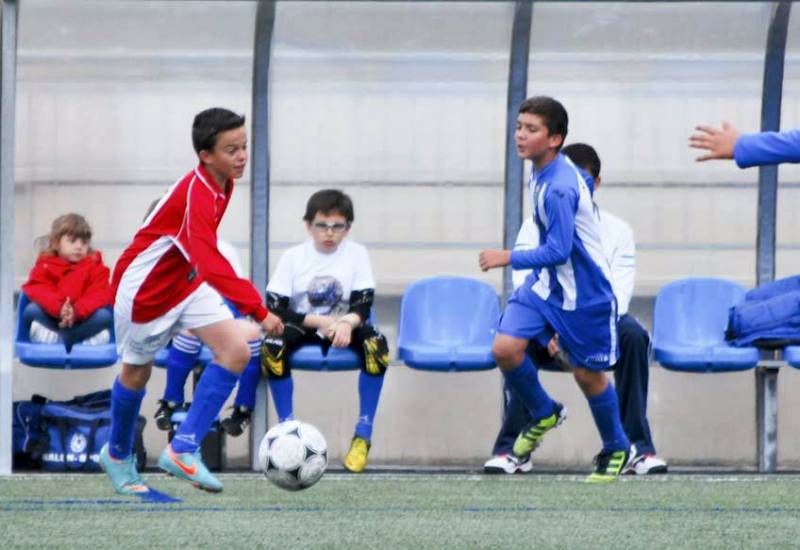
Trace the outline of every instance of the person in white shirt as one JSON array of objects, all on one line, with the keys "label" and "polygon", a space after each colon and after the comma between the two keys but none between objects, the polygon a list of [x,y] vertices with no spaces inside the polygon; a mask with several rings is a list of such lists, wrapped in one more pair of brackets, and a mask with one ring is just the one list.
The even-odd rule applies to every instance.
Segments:
[{"label": "person in white shirt", "polygon": [[306,344],[320,345],[326,355],[330,347],[350,348],[363,360],[358,385],[360,409],[350,448],[343,461],[345,468],[352,472],[361,472],[366,468],[374,419],[389,358],[387,339],[369,321],[374,299],[375,283],[368,254],[364,246],[347,238],[354,216],[351,198],[339,190],[327,189],[315,193],[309,198],[303,218],[310,238],[290,248],[282,256],[266,288],[268,306],[284,321],[285,329],[281,338],[266,338],[261,349],[262,358],[261,369],[266,373],[277,414],[281,422],[293,418],[293,387],[290,362],[286,360],[293,351]]},{"label": "person in white shirt", "polygon": [[[648,333],[628,311],[634,288],[635,270],[635,243],[631,227],[619,218],[594,206],[600,220],[602,247],[611,269],[613,290],[618,301],[620,349],[619,361],[613,366],[623,428],[638,451],[627,473],[644,474],[667,473],[667,463],[657,456],[646,414],[648,388],[650,339]],[[506,386],[504,419],[493,449],[493,457],[486,462],[484,469],[487,473],[529,472],[532,468],[530,457],[519,461],[510,451],[518,433],[530,420],[528,413],[510,389]],[[590,188],[596,191],[600,184],[600,158],[591,146],[579,143],[564,147],[562,152],[581,169]],[[549,370],[562,370],[570,368],[569,362],[559,349],[557,335],[546,348],[533,341],[527,350],[535,364]],[[518,234],[514,249],[524,250],[536,247],[539,242],[539,235],[532,218],[527,218],[523,223]],[[515,270],[512,275],[515,288],[524,282],[528,272],[523,270]]]}]

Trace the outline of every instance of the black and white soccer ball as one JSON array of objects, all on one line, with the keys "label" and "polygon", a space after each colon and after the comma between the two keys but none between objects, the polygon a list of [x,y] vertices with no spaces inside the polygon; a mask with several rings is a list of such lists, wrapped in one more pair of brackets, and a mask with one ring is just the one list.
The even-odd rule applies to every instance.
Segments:
[{"label": "black and white soccer ball", "polygon": [[271,428],[264,437],[260,445],[258,455],[260,466],[266,477],[275,485],[285,490],[296,491],[308,488],[315,484],[323,475],[327,466],[327,443],[320,431],[310,424],[296,420],[291,420],[279,424]]}]

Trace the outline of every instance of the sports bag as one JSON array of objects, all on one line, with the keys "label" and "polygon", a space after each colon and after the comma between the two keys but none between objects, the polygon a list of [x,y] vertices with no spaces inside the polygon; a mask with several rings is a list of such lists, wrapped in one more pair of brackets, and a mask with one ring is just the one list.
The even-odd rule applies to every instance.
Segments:
[{"label": "sports bag", "polygon": [[745,301],[730,308],[728,325],[725,335],[727,340],[736,346],[750,346],[754,344],[765,347],[780,347],[800,343],[800,277],[795,276],[769,283],[753,289],[746,294]]},{"label": "sports bag", "polygon": [[[65,402],[47,401],[43,404],[39,404],[38,421],[35,413],[30,414],[25,436],[27,440],[38,442],[36,446],[28,445],[33,452],[31,458],[40,462],[42,469],[53,471],[99,471],[98,455],[100,450],[110,437],[111,411],[111,393],[109,389],[73,398]],[[146,455],[143,444],[143,430],[146,422],[143,416],[139,416],[135,432],[134,451],[139,469],[146,463]],[[20,402],[19,410],[28,410],[26,404],[32,402]]]}]

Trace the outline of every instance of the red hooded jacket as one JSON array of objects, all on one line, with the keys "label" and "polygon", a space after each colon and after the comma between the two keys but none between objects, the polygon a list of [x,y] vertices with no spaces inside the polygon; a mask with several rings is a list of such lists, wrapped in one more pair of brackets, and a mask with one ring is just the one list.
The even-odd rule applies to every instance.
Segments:
[{"label": "red hooded jacket", "polygon": [[113,304],[113,297],[109,283],[110,271],[103,263],[100,252],[93,251],[80,261],[73,264],[58,256],[50,254],[41,254],[29,275],[28,281],[22,286],[22,290],[31,300],[39,305],[52,317],[59,318],[61,309],[68,296],[73,306],[76,321],[83,321],[98,309]]}]

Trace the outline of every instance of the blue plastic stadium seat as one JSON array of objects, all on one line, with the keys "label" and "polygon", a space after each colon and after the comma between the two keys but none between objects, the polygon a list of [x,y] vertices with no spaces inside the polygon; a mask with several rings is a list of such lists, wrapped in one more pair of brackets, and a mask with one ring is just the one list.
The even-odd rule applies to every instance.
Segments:
[{"label": "blue plastic stadium seat", "polygon": [[486,283],[472,278],[449,276],[438,276],[424,279],[411,284],[404,293],[401,304],[398,341],[399,357],[410,367],[423,370],[442,371],[465,371],[486,370],[494,368],[496,363],[492,351],[496,326],[499,316],[499,301],[494,289]]},{"label": "blue plastic stadium seat", "polygon": [[289,361],[292,369],[308,370],[331,371],[356,370],[361,368],[361,358],[353,351],[349,349],[335,348],[331,347],[328,351],[327,355],[323,355],[321,346],[317,345],[305,345],[297,350],[290,356]]},{"label": "blue plastic stadium seat", "polygon": [[[360,370],[361,362],[360,357],[350,349],[330,348],[327,355],[323,355],[320,345],[309,344],[301,347],[288,358],[292,369],[326,371]],[[197,362],[206,365],[213,359],[213,353],[207,346],[203,346]],[[168,348],[164,348],[158,352],[154,361],[155,366],[166,367]],[[370,323],[375,324],[374,309],[370,315]]]},{"label": "blue plastic stadium seat", "polygon": [[15,332],[15,353],[20,362],[28,366],[57,369],[87,369],[111,366],[117,363],[118,357],[114,335],[112,327],[110,343],[92,346],[79,344],[73,346],[71,352],[68,353],[63,343],[51,344],[43,344],[30,341],[29,336],[23,328],[23,314],[25,307],[30,301],[24,293],[20,293],[18,302]]},{"label": "blue plastic stadium seat", "polygon": [[[361,360],[358,354],[347,348],[329,348],[327,355],[323,355],[321,346],[313,344],[309,344],[303,346],[290,355],[289,360],[292,369],[323,371],[334,371],[357,370],[361,368]],[[373,308],[370,313],[369,322],[374,326],[376,322]]]},{"label": "blue plastic stadium seat", "polygon": [[729,308],[744,300],[745,289],[735,282],[716,278],[688,278],[668,284],[659,291],[655,302],[653,346],[656,360],[664,367],[675,370],[695,372],[721,372],[747,370],[755,367],[759,360],[759,353],[756,347],[734,347],[725,342],[724,333],[727,325]]},{"label": "blue plastic stadium seat", "polygon": [[783,357],[786,362],[790,365],[796,368],[800,368],[800,346],[790,346],[785,348]]}]

